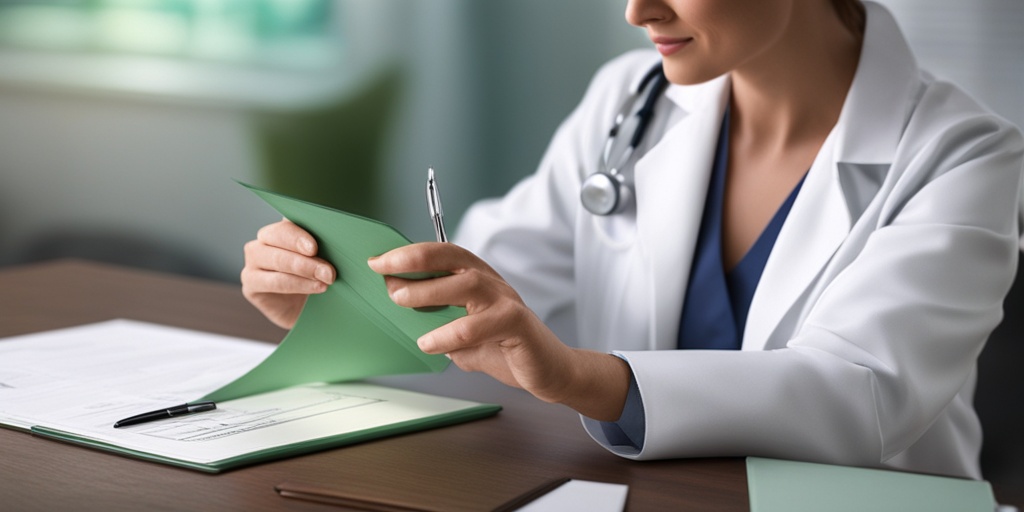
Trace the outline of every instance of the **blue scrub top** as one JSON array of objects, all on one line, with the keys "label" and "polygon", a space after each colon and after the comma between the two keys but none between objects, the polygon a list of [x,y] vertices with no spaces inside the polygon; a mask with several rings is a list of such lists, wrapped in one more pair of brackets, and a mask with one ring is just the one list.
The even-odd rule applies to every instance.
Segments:
[{"label": "blue scrub top", "polygon": [[[753,295],[773,246],[803,183],[802,179],[779,208],[751,248],[731,271],[725,272],[722,256],[722,223],[728,156],[729,132],[729,112],[727,108],[721,128],[690,274],[681,317],[677,345],[679,349],[705,349],[738,350],[741,346],[743,334]],[[618,421],[602,423],[603,431],[612,445],[631,446],[638,449],[643,445],[645,422],[642,400],[635,380],[632,376],[623,414]]]},{"label": "blue scrub top", "polygon": [[722,248],[722,224],[728,156],[729,132],[729,113],[727,109],[719,137],[706,201],[685,297],[678,335],[678,349],[739,349],[753,295],[779,232],[802,185],[802,179],[783,203],[750,249],[730,272],[726,272],[723,265]]}]

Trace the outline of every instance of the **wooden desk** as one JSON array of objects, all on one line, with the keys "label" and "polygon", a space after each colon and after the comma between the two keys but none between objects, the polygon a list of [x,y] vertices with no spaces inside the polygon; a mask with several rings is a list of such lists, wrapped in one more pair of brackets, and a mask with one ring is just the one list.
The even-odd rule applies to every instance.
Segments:
[{"label": "wooden desk", "polygon": [[[541,403],[523,392],[505,387],[483,375],[463,373],[454,367],[442,374],[378,379],[385,384],[461,398],[503,404],[504,410],[495,417],[455,426],[386,439],[211,475],[70,446],[11,430],[0,429],[0,508],[7,510],[337,510],[341,508],[279,497],[272,488],[282,482],[315,484],[372,496],[391,497],[443,510],[486,510],[550,478],[569,477],[630,485],[627,510],[749,510],[743,459],[718,459],[633,462],[611,455],[588,438],[575,414],[563,407]],[[280,340],[284,335],[245,302],[237,286],[74,261],[0,269],[0,336],[10,336],[118,318],[128,318],[272,342]]]}]

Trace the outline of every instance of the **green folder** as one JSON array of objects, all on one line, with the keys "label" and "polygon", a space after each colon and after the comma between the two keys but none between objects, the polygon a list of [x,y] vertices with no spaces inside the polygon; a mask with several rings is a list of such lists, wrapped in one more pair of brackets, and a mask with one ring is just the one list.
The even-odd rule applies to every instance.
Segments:
[{"label": "green folder", "polygon": [[371,270],[366,263],[369,258],[411,243],[405,236],[386,224],[241,183],[290,220],[312,234],[318,243],[318,255],[334,265],[339,278],[323,293],[310,296],[295,326],[271,356],[244,376],[204,397],[203,400],[222,401],[309,382],[339,382],[383,375],[443,371],[451,361],[442,355],[428,355],[419,350],[416,341],[418,337],[466,314],[464,308],[448,307],[426,311],[400,307],[389,298],[383,277]]},{"label": "green folder", "polygon": [[748,457],[746,466],[751,512],[802,512],[806,511],[855,512],[867,511],[878,512],[930,512],[942,510],[992,512],[996,505],[989,482],[884,470]]},{"label": "green folder", "polygon": [[[499,406],[375,386],[358,380],[375,376],[443,371],[451,362],[446,356],[424,354],[415,343],[420,336],[466,314],[464,308],[448,306],[423,310],[400,307],[389,298],[383,276],[369,269],[367,259],[411,243],[390,225],[282,195],[242,183],[288,219],[307,230],[318,241],[319,255],[336,267],[338,278],[323,293],[310,296],[293,329],[269,355],[245,374],[199,399],[217,401],[218,410],[182,418],[187,424],[165,428],[159,421],[116,430],[111,425],[125,415],[118,410],[108,411],[103,408],[122,399],[119,394],[104,403],[94,421],[91,416],[0,418],[0,425],[27,426],[34,434],[138,458],[209,472],[213,472],[409,432],[469,421],[498,413]],[[94,326],[102,332],[86,337],[96,343],[127,336],[144,340],[156,328],[134,322]],[[198,372],[209,354],[196,349],[187,356],[195,358]],[[176,330],[183,339],[169,340],[183,343],[193,334]],[[67,397],[73,404],[96,397]],[[95,353],[107,353],[100,345]]]}]

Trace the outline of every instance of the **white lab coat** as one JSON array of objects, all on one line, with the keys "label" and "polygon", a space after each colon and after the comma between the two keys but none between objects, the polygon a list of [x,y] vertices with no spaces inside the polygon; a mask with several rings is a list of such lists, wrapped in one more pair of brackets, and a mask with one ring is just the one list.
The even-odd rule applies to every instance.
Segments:
[{"label": "white lab coat", "polygon": [[632,86],[659,58],[653,51],[632,52],[611,62],[598,72],[580,105],[558,130],[539,168],[503,198],[477,204],[466,214],[456,240],[492,264],[567,344],[616,353],[629,361],[641,394],[646,419],[645,442],[639,450],[609,444],[597,421],[582,418],[592,438],[620,456],[638,459],[751,455],[907,470],[979,478],[980,426],[972,405],[978,353],[1002,316],[1002,301],[1014,276],[1018,255],[1018,202],[1024,142],[1015,127],[981,108],[963,92],[920,71],[892,16],[878,4],[868,4],[865,42],[856,75],[838,121],[816,157],[767,262],[752,303],[740,351],[673,350],[718,135],[730,88],[727,76],[694,86],[670,86],[661,98],[635,170],[637,208],[620,215],[596,218],[580,206],[580,182],[597,169],[609,124]]}]

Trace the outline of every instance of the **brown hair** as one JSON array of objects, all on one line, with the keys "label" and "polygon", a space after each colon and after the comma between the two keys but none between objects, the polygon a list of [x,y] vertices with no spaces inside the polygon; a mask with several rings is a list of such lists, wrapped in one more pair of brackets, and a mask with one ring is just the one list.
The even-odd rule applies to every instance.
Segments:
[{"label": "brown hair", "polygon": [[857,36],[863,36],[866,23],[866,14],[864,6],[860,0],[830,0],[833,6],[840,19],[847,28]]}]

